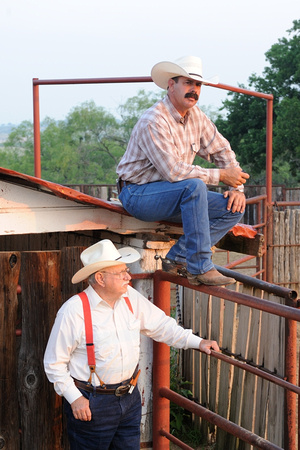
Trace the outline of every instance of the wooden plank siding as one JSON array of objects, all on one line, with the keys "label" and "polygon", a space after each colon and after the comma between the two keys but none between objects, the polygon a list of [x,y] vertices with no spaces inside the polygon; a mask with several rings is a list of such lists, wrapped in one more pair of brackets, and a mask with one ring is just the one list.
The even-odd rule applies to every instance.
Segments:
[{"label": "wooden plank siding", "polygon": [[[184,351],[183,355],[184,363],[184,378],[193,382],[192,393],[197,402],[233,422],[283,448],[284,430],[284,389],[238,368],[198,353],[188,353],[186,357]],[[184,308],[184,326],[194,325],[194,331],[205,337],[217,340],[223,348],[271,371],[276,373],[280,376],[284,376],[284,319],[275,316],[221,299],[212,297],[189,289],[185,289]],[[202,433],[208,440],[216,443],[215,450],[252,449],[250,445],[219,429],[217,430],[208,423],[197,417],[195,421],[196,426],[201,429]],[[236,289],[240,292],[261,297],[262,293],[237,283]],[[262,297],[281,303],[281,299],[266,294]]]},{"label": "wooden plank siding", "polygon": [[0,448],[14,450],[18,450],[20,446],[18,395],[17,372],[17,342],[16,331],[18,315],[18,299],[17,290],[20,268],[20,253],[0,253],[0,270],[1,284],[4,288],[0,290],[0,396],[1,400],[0,405]]},{"label": "wooden plank siding", "polygon": [[[21,448],[35,450],[45,449],[68,450],[69,446],[66,434],[62,398],[56,395],[44,372],[43,359],[44,352],[57,311],[66,299],[85,288],[85,281],[74,286],[70,282],[70,278],[81,265],[80,254],[84,247],[69,247],[61,250],[49,251],[0,252],[0,272],[5,289],[1,290],[0,307],[1,340],[0,357],[1,385],[0,394],[1,398],[0,419],[0,448],[16,450]],[[16,327],[21,328],[21,336],[16,338]],[[21,323],[17,323],[18,315],[18,304]],[[20,339],[19,349],[16,344],[16,339]],[[20,287],[17,294],[18,282]]]},{"label": "wooden plank siding", "polygon": [[271,247],[273,251],[273,280],[275,284],[279,284],[285,287],[289,287],[299,292],[300,288],[300,209],[288,209],[284,211],[273,211],[273,243]]},{"label": "wooden plank siding", "polygon": [[60,263],[60,251],[54,252],[23,252],[21,258],[20,284],[21,288],[21,293],[20,297],[22,309],[22,334],[21,345],[18,362],[18,374],[20,417],[20,424],[22,435],[22,447],[34,450],[39,450],[43,448],[51,448],[57,450],[61,448],[62,424],[62,408],[61,399],[57,399],[53,393],[45,375],[43,365],[43,356],[46,345],[56,313],[61,304]]}]

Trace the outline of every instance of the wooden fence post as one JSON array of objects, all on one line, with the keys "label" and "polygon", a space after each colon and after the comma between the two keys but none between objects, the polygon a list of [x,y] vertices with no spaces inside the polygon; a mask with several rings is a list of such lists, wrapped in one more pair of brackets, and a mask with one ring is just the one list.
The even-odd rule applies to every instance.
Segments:
[{"label": "wooden fence post", "polygon": [[18,306],[17,289],[20,267],[20,253],[4,252],[0,254],[0,273],[2,289],[0,291],[0,396],[1,400],[0,405],[0,448],[7,450],[18,450],[20,447],[19,425],[18,416],[17,369],[16,358],[16,331]]},{"label": "wooden fence post", "polygon": [[20,281],[22,292],[21,298],[22,308],[22,338],[19,359],[19,371],[18,375],[20,412],[22,439],[22,448],[33,450],[47,449],[58,450],[65,448],[62,442],[62,403],[60,398],[56,396],[52,386],[48,381],[44,372],[43,359],[45,348],[56,313],[61,304],[60,265],[60,252],[22,252],[21,264]]}]

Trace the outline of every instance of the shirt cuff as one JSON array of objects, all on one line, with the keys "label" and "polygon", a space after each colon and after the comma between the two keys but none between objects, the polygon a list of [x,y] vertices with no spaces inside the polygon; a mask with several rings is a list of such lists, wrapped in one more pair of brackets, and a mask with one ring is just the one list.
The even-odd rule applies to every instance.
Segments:
[{"label": "shirt cuff", "polygon": [[220,181],[220,169],[207,169],[207,175],[208,173],[207,180],[206,184],[214,185],[218,185]]},{"label": "shirt cuff", "polygon": [[82,395],[80,391],[75,385],[73,382],[72,385],[65,391],[63,395],[64,397],[69,403],[70,404],[74,402],[76,400]]},{"label": "shirt cuff", "polygon": [[187,346],[187,348],[192,348],[199,349],[199,347],[200,343],[203,339],[196,335],[191,333],[191,334],[188,339]]}]

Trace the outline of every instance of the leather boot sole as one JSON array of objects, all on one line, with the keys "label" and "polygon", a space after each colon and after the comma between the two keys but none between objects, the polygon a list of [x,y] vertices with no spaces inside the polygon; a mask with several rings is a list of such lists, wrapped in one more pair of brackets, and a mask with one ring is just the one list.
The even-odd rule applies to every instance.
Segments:
[{"label": "leather boot sole", "polygon": [[162,259],[162,270],[166,272],[174,275],[178,275],[186,277],[187,275],[187,270],[185,265],[181,263],[177,263],[166,258],[164,259]]},{"label": "leather boot sole", "polygon": [[194,275],[189,273],[188,271],[187,276],[187,277],[190,284],[195,285],[203,284],[206,285],[222,286],[225,285],[233,284],[237,281],[233,278],[224,276],[221,274],[215,269],[211,269],[211,270],[203,274]]}]

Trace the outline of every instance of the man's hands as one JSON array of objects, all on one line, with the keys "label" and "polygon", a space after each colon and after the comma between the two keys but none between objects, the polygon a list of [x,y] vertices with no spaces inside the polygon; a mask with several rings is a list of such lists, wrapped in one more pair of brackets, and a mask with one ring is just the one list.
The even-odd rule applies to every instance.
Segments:
[{"label": "man's hands", "polygon": [[[246,183],[247,178],[248,180],[250,176],[247,172],[243,172],[241,168],[230,168],[226,169],[220,169],[220,181],[227,185],[232,187],[237,188],[245,183]],[[237,212],[244,213],[246,205],[246,200],[245,196],[242,192],[238,191],[226,191],[224,194],[224,198],[228,198],[227,210],[231,210],[233,213]]]},{"label": "man's hands", "polygon": [[239,191],[225,191],[223,195],[225,197],[223,198],[228,198],[227,208],[228,212],[230,209],[233,213],[238,212],[242,213],[245,211],[246,203],[246,199],[245,194]]},{"label": "man's hands", "polygon": [[212,340],[210,340],[202,339],[199,346],[199,349],[204,352],[208,354],[208,355],[211,354],[211,349],[212,349],[218,352],[220,351],[219,347],[216,341]]},{"label": "man's hands", "polygon": [[75,418],[84,421],[90,421],[92,416],[91,411],[89,407],[89,400],[87,399],[83,396],[82,396],[77,399],[71,404],[72,411]]},{"label": "man's hands", "polygon": [[220,182],[224,183],[225,185],[230,186],[234,188],[237,188],[242,185],[246,183],[246,180],[250,178],[249,174],[245,172],[243,172],[241,168],[235,167],[236,168],[219,169],[220,171]]}]

